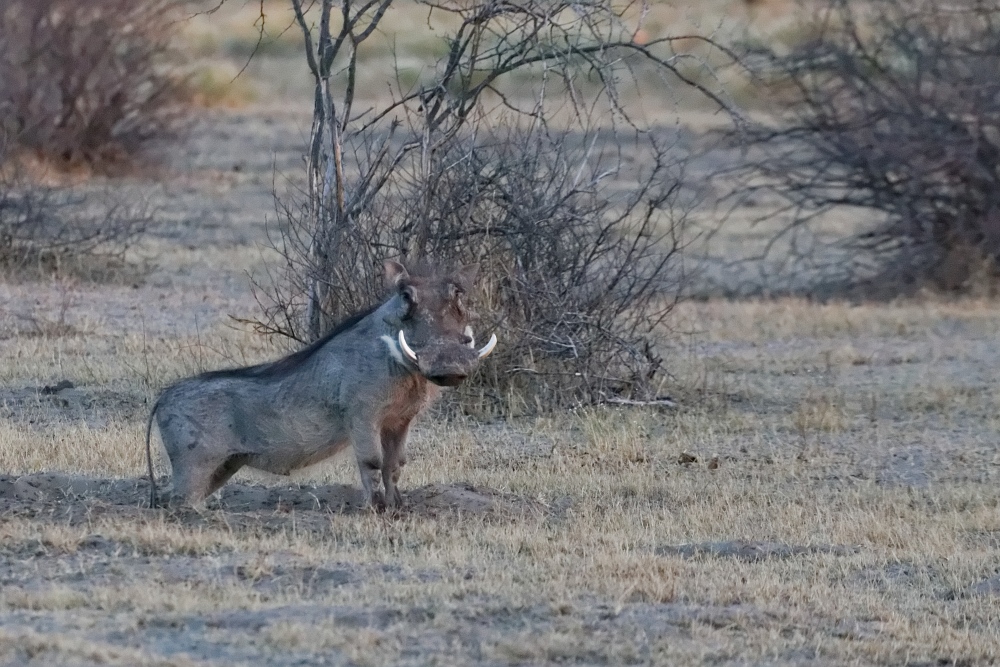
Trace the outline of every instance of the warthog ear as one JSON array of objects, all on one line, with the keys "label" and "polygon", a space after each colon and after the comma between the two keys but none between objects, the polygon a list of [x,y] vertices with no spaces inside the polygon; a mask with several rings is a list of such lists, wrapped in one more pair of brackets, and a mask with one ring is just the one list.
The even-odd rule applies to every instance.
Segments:
[{"label": "warthog ear", "polygon": [[385,260],[384,265],[384,271],[386,284],[391,287],[398,286],[401,282],[409,277],[407,269],[400,263],[394,260]]},{"label": "warthog ear", "polygon": [[454,276],[460,287],[467,291],[471,291],[479,270],[479,263],[474,263],[462,267],[456,271]]}]

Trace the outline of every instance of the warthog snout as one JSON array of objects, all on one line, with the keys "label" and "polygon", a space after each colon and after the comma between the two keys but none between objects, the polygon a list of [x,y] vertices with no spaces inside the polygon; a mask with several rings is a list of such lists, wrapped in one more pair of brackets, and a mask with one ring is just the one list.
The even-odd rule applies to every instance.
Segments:
[{"label": "warthog snout", "polygon": [[415,352],[406,339],[405,332],[401,329],[398,334],[399,348],[409,361],[416,365],[422,375],[438,386],[452,387],[461,384],[475,368],[479,361],[491,353],[497,342],[495,333],[483,348],[476,350],[468,347],[475,342],[471,335],[463,334],[459,342],[432,342],[420,348],[420,353]]},{"label": "warthog snout", "polygon": [[448,375],[434,375],[427,377],[430,381],[439,386],[450,387],[457,386],[467,378],[467,374],[450,374]]}]

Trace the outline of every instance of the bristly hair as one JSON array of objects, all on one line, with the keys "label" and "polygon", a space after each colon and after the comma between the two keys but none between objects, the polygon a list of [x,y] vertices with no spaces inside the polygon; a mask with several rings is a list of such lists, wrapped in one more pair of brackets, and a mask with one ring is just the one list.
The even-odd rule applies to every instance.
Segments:
[{"label": "bristly hair", "polygon": [[379,303],[344,319],[323,336],[305,347],[287,356],[272,362],[268,362],[252,366],[209,371],[196,376],[201,379],[211,379],[229,377],[252,377],[265,378],[293,371],[301,366],[314,354],[328,342],[339,335],[345,333],[378,309],[383,304]]},{"label": "bristly hair", "polygon": [[435,266],[426,260],[422,259],[420,260],[412,261],[412,266],[407,263],[406,267],[409,274],[417,277],[428,278],[436,277],[441,275],[441,271]]},{"label": "bristly hair", "polygon": [[404,265],[410,277],[421,279],[433,279],[449,275],[447,271],[442,271],[440,267],[424,259],[405,261]]}]

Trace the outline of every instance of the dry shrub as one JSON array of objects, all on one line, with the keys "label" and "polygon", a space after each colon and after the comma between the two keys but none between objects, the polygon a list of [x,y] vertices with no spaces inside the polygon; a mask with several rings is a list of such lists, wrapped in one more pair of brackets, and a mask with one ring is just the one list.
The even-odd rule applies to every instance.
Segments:
[{"label": "dry shrub", "polygon": [[[775,120],[752,129],[749,136],[756,157],[748,169],[752,185],[740,192],[777,192],[793,216],[778,236],[805,239],[818,219],[835,207],[853,207],[873,222],[837,242],[840,258],[821,268],[830,284],[851,285],[866,284],[892,294],[929,284],[947,290],[971,288],[977,277],[996,277],[1000,247],[1000,5],[973,0],[950,2],[882,0],[866,3],[831,0],[815,18],[812,36],[789,51],[760,47],[751,56],[759,76],[772,84],[773,97],[788,104]],[[817,267],[818,254],[829,247],[813,236],[808,246],[791,242],[792,249],[804,248],[800,266]]]},{"label": "dry shrub", "polygon": [[[340,287],[329,291],[324,311],[353,313],[385,296],[380,262],[383,257],[429,257],[449,268],[475,262],[481,267],[476,306],[481,337],[495,330],[502,343],[483,369],[473,392],[487,397],[487,405],[529,409],[625,398],[650,400],[659,393],[663,370],[653,334],[672,310],[684,278],[680,256],[686,209],[681,203],[681,164],[646,134],[621,139],[612,155],[590,155],[597,133],[551,132],[542,123],[528,130],[502,124],[490,131],[457,139],[435,154],[429,170],[423,172],[416,163],[400,169],[392,191],[357,214],[351,227],[339,230],[337,262],[303,262],[316,240],[305,209],[282,208],[287,225],[282,250],[288,262],[284,290],[270,303],[265,330],[308,341],[307,296],[315,281]],[[649,164],[625,180],[622,164],[625,153],[645,154]]]},{"label": "dry shrub", "polygon": [[5,160],[4,142],[0,141],[0,165],[8,165],[0,170],[0,278],[28,278],[54,274],[71,275],[88,279],[104,279],[121,274],[123,254],[151,224],[152,216],[142,200],[126,199],[115,192],[51,187],[32,182],[12,164],[16,160]]},{"label": "dry shrub", "polygon": [[[629,7],[605,0],[582,4],[565,0],[426,2],[428,36],[449,47],[417,82],[397,70],[395,81],[386,82],[390,98],[375,109],[356,109],[358,48],[375,33],[395,0],[343,1],[336,12],[333,0],[313,4],[291,0],[316,86],[312,134],[307,159],[308,188],[298,202],[278,202],[285,223],[275,244],[287,263],[260,294],[266,311],[257,328],[308,342],[320,337],[341,319],[380,298],[382,258],[446,265],[480,262],[482,331],[496,330],[502,345],[470,386],[492,407],[528,409],[614,400],[652,400],[658,395],[664,374],[652,334],[671,310],[683,273],[679,255],[684,221],[679,157],[621,103],[623,91],[638,84],[637,67],[654,69],[668,82],[681,82],[727,108],[720,96],[683,74],[672,37],[637,42]],[[311,7],[320,18],[305,16]]]},{"label": "dry shrub", "polygon": [[187,93],[184,80],[173,66],[178,56],[170,43],[181,6],[177,0],[5,0],[0,9],[0,128],[21,146],[59,164],[84,164],[105,168],[119,165],[147,152],[152,146],[177,134]]}]

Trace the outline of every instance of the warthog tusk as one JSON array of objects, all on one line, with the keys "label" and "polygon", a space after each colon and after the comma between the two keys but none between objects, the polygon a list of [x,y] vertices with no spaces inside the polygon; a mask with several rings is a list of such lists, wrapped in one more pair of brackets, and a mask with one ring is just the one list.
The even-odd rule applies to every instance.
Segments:
[{"label": "warthog tusk", "polygon": [[406,357],[415,363],[418,361],[417,356],[407,343],[405,337],[403,330],[401,329],[398,334],[398,341],[401,349]]},{"label": "warthog tusk", "polygon": [[468,344],[467,344],[470,349],[475,349],[475,340],[474,333],[470,325],[465,328],[464,334],[470,339]]},{"label": "warthog tusk", "polygon": [[478,358],[480,359],[484,358],[490,354],[493,350],[497,343],[497,338],[494,332],[491,337],[487,344],[481,349],[477,353]]}]

